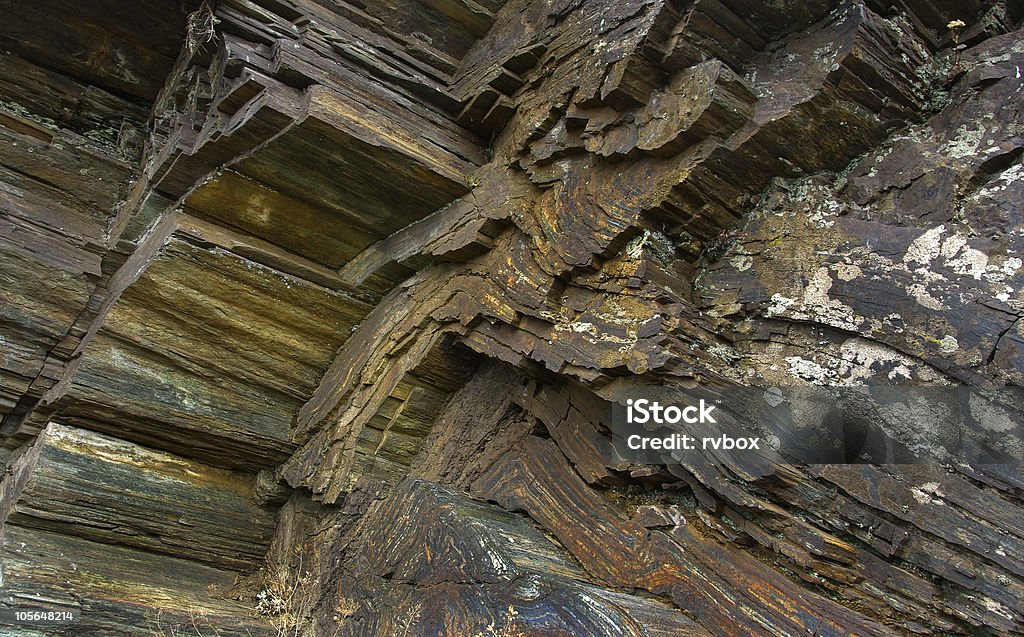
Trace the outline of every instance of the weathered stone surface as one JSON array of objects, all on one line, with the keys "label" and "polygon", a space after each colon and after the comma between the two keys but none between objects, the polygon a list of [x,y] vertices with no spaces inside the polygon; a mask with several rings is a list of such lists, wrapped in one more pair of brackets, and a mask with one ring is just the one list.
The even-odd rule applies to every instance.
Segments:
[{"label": "weathered stone surface", "polygon": [[543,635],[1018,634],[1024,625],[1024,542],[1019,466],[787,465],[731,452],[639,466],[611,453],[611,405],[644,387],[830,384],[1019,385],[1024,374],[1021,282],[1022,17],[1020,3],[712,0],[415,0],[407,2],[260,0],[125,5],[96,0],[78,5],[7,3],[0,87],[0,519],[4,521],[0,607],[77,608],[82,623],[16,631],[37,634]]},{"label": "weathered stone surface", "polygon": [[492,467],[491,471],[472,486],[475,494],[514,510],[524,510],[555,534],[562,544],[597,578],[618,586],[645,588],[653,593],[670,595],[676,603],[695,613],[697,620],[713,633],[727,635],[776,634],[780,630],[808,631],[823,634],[885,634],[883,627],[822,597],[798,589],[741,551],[706,541],[688,525],[677,526],[670,535],[648,531],[636,522],[625,520],[576,476],[552,444],[536,438],[523,439],[519,453],[507,456]]},{"label": "weathered stone surface", "polygon": [[0,377],[0,434],[4,439],[19,433],[19,422],[61,377],[63,364],[70,358],[80,333],[80,315],[87,311],[102,274],[105,225],[111,210],[124,190],[131,169],[116,150],[67,129],[58,128],[52,119],[29,119],[21,107],[15,107],[16,112],[4,112],[0,135],[4,138],[0,172],[0,245],[0,278],[2,282]]},{"label": "weathered stone surface", "polygon": [[246,608],[219,596],[230,592],[236,580],[236,574],[186,561],[119,546],[87,541],[77,537],[9,525],[3,536],[4,592],[0,605],[6,613],[18,608],[77,612],[80,621],[31,626],[23,623],[5,626],[7,634],[21,636],[110,634],[142,637],[157,634],[179,634],[197,631],[211,634],[269,636],[277,633],[265,620],[250,617]]},{"label": "weathered stone surface", "polygon": [[30,3],[5,1],[3,5],[7,26],[2,37],[4,48],[38,64],[107,91],[135,99],[152,100],[161,86],[186,34],[187,5],[149,1],[129,7],[118,2],[102,1],[88,4],[77,9],[74,20],[54,19],[72,7],[59,0]]},{"label": "weathered stone surface", "polygon": [[250,476],[229,472],[91,432],[50,424],[41,434],[27,466],[16,468],[29,474],[7,517],[7,523],[27,528],[54,530],[105,543],[118,544],[185,558],[222,568],[241,571],[252,570],[266,551],[274,526],[274,512],[258,507],[249,499],[253,488]]},{"label": "weathered stone surface", "polygon": [[[363,520],[366,535],[349,549],[350,561],[341,567],[352,574],[339,581],[338,595],[367,600],[351,612],[342,635],[399,634],[404,630],[417,634],[473,634],[485,632],[490,624],[506,634],[527,631],[597,635],[704,635],[709,634],[682,613],[658,602],[604,590],[589,583],[589,576],[559,552],[556,545],[524,520],[456,494],[436,484],[409,479],[398,486],[389,500]],[[386,600],[388,610],[382,612],[376,608],[378,599]],[[381,533],[386,528],[397,532]]]},{"label": "weathered stone surface", "polygon": [[[921,125],[912,127],[854,164],[839,183],[822,177],[778,184],[751,217],[746,234],[739,236],[733,249],[701,279],[711,311],[724,317],[740,313],[778,321],[810,321],[847,333],[818,356],[786,357],[790,368],[800,367],[805,379],[838,383],[860,374],[848,364],[856,358],[893,363],[889,378],[929,377],[912,371],[922,360],[937,372],[967,383],[985,382],[986,377],[1017,384],[1020,379],[1019,287],[1014,283],[1020,273],[1018,224],[1020,125],[1018,62],[1024,61],[1017,37],[997,38],[970,54],[979,63],[955,90],[956,102]],[[870,352],[848,336],[857,334],[887,347]]]}]

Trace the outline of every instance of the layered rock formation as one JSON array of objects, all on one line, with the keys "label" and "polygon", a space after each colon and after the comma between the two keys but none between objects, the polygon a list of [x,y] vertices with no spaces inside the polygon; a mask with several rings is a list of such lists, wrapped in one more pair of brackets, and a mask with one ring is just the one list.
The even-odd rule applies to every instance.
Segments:
[{"label": "layered rock formation", "polygon": [[215,3],[62,3],[7,3],[0,71],[0,297],[0,364],[2,571],[0,609],[75,610],[77,622],[5,627],[14,635],[819,635],[1016,634],[1024,627],[1024,478],[1018,465],[766,465],[736,453],[642,466],[608,452],[612,404],[641,387],[903,384],[1017,386],[1024,372],[1022,266],[1024,8],[1017,2],[765,2],[754,0],[417,0],[413,1],[221,0]]}]

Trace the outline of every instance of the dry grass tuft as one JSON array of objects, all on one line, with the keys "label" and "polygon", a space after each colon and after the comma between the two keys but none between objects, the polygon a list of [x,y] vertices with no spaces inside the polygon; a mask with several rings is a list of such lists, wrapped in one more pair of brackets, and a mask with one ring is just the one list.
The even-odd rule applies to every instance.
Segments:
[{"label": "dry grass tuft", "polygon": [[306,624],[312,615],[319,589],[319,583],[310,571],[303,570],[301,555],[297,555],[299,559],[297,568],[278,568],[266,578],[263,588],[256,595],[256,614],[268,619],[279,637],[300,637]]},{"label": "dry grass tuft", "polygon": [[186,45],[191,56],[204,48],[206,44],[215,39],[216,35],[216,24],[221,21],[215,16],[212,8],[208,1],[204,0],[198,9],[190,14],[187,19]]}]

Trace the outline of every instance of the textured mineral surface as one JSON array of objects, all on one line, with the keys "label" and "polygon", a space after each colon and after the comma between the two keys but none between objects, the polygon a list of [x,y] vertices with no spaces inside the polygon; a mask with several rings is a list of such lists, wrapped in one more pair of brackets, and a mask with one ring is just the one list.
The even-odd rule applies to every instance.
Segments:
[{"label": "textured mineral surface", "polygon": [[[1020,463],[792,464],[731,452],[642,464],[609,451],[614,404],[646,387],[931,386],[993,390],[1024,385],[1024,3],[1016,0],[413,0],[0,0],[0,635],[23,636],[637,637],[784,635],[1011,635],[1024,633],[1024,473]],[[902,443],[919,441],[937,413],[895,427]],[[16,612],[72,611],[72,621],[29,621]],[[997,433],[1015,423],[987,420]]]}]

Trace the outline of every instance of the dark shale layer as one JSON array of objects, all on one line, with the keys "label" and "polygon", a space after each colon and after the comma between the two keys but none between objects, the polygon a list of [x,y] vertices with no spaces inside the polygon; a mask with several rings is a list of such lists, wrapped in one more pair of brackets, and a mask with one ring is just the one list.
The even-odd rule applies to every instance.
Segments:
[{"label": "dark shale layer", "polygon": [[[1024,5],[1018,0],[221,0],[213,1],[2,0],[0,75],[0,605],[2,635],[266,635],[347,636],[1007,635],[1024,633],[1024,475],[1019,465],[841,465],[753,467],[740,453],[649,466],[604,454],[614,401],[643,386],[857,384],[1020,386],[1024,380]],[[40,624],[12,620],[15,609],[74,610],[76,622]]]}]

